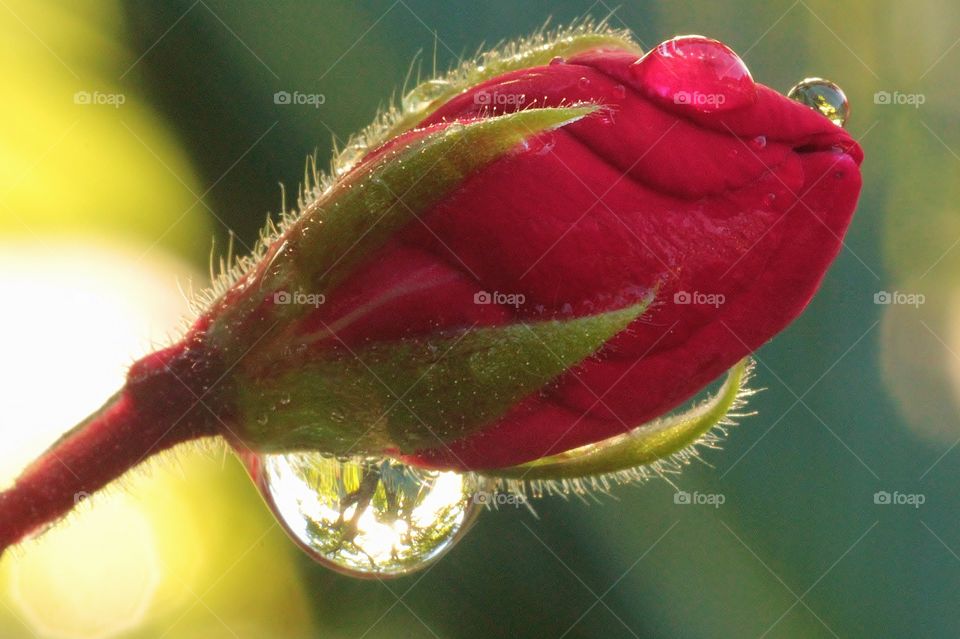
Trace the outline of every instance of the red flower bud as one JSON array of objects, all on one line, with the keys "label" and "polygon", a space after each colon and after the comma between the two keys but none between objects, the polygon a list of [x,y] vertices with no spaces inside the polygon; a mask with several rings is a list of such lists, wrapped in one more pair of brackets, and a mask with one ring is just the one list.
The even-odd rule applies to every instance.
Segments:
[{"label": "red flower bud", "polygon": [[[704,38],[666,42],[643,58],[632,52],[606,48],[585,52],[549,65],[515,71],[483,82],[437,108],[422,125],[586,101],[604,105],[600,112],[527,142],[523,150],[494,162],[429,211],[403,237],[401,249],[380,256],[369,268],[387,268],[396,276],[424,264],[479,282],[479,288],[523,295],[524,305],[498,307],[503,322],[593,313],[635,302],[653,283],[659,284],[656,304],[594,356],[540,392],[527,397],[494,424],[456,442],[419,451],[413,460],[443,466],[483,468],[512,465],[609,437],[672,409],[785,327],[803,310],[839,249],[859,196],[861,150],[845,131],[815,111],[752,81],[739,59],[721,44]],[[465,322],[487,318],[451,285],[433,287],[415,303],[399,296],[385,312],[399,329],[461,310]],[[372,322],[367,330],[354,326],[354,340],[379,334]],[[491,108],[477,96],[498,96]]]},{"label": "red flower bud", "polygon": [[[336,179],[307,194],[310,203],[272,232],[257,257],[242,260],[236,273],[216,291],[183,342],[135,364],[126,388],[102,411],[62,440],[7,493],[0,493],[0,549],[69,509],[73,491],[91,492],[149,454],[192,437],[221,434],[239,450],[260,453],[314,450],[337,455],[392,455],[417,465],[461,469],[503,469],[550,456],[538,471],[556,468],[553,455],[629,431],[678,406],[782,329],[803,310],[839,249],[860,189],[861,150],[848,134],[820,113],[754,82],[739,57],[718,42],[695,36],[666,42],[643,57],[622,35],[580,30],[503,52],[415,89],[405,107],[366,132],[341,159]],[[687,419],[701,432],[735,401],[735,383],[716,404]],[[641,460],[657,459],[675,450],[661,442],[643,442]],[[66,452],[82,472],[68,476],[54,460]],[[96,465],[97,447],[107,447],[112,463]],[[621,440],[606,452],[630,448],[635,442]],[[601,468],[593,458],[573,467]]]}]

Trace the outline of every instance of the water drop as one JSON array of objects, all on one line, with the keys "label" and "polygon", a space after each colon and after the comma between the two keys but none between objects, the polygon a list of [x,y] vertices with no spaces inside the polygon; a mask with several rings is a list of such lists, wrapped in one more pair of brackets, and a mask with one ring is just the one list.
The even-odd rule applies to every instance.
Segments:
[{"label": "water drop", "polygon": [[421,111],[427,108],[430,104],[449,90],[452,86],[448,81],[441,79],[430,79],[416,86],[402,98],[401,103],[403,110],[407,112],[413,113]]},{"label": "water drop", "polygon": [[677,108],[702,112],[727,111],[750,105],[756,101],[756,87],[749,71],[738,55],[721,42],[700,36],[678,36],[662,43],[650,51],[630,67],[631,71],[640,88],[651,97],[673,105]]},{"label": "water drop", "polygon": [[580,90],[587,90],[591,87],[591,82],[589,78],[584,76],[579,78],[578,82],[578,86]]},{"label": "water drop", "polygon": [[621,99],[625,98],[626,94],[626,89],[625,85],[621,84],[616,84],[613,88],[613,93],[616,98]]},{"label": "water drop", "polygon": [[849,117],[850,111],[849,101],[841,88],[834,82],[820,78],[806,78],[790,89],[788,97],[817,110],[838,126],[843,126]]},{"label": "water drop", "polygon": [[316,561],[336,571],[356,577],[392,577],[406,575],[426,567],[451,549],[466,533],[484,505],[479,497],[488,487],[486,482],[475,475],[417,469],[388,458],[354,458],[343,460],[315,453],[261,455],[248,462],[253,477],[269,505],[288,534]]},{"label": "water drop", "polygon": [[761,135],[755,137],[750,141],[750,145],[753,149],[757,150],[761,150],[767,147],[767,140],[766,136]]},{"label": "water drop", "polygon": [[334,171],[336,178],[346,173],[356,165],[369,150],[367,146],[359,141],[351,144],[343,149],[336,157]]},{"label": "water drop", "polygon": [[565,63],[565,59],[561,56],[555,56],[550,60],[549,65],[552,66],[556,65],[563,64]]}]

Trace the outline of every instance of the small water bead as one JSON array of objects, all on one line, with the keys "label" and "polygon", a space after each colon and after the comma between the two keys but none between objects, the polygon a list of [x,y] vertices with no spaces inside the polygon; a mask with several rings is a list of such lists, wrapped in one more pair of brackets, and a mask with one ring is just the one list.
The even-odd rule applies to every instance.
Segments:
[{"label": "small water bead", "polygon": [[565,59],[561,56],[555,56],[550,60],[549,65],[552,66],[563,64],[565,63]]},{"label": "small water bead", "polygon": [[343,149],[336,158],[336,164],[334,171],[336,177],[342,176],[355,166],[369,150],[366,144],[358,142],[351,144]]},{"label": "small water bead", "polygon": [[672,105],[676,108],[709,113],[727,111],[753,104],[757,98],[756,88],[751,75],[743,61],[728,47],[721,42],[700,36],[691,35],[677,37],[662,43],[650,51],[631,66],[631,71],[640,88],[651,97]]},{"label": "small water bead", "polygon": [[762,150],[766,148],[767,144],[767,140],[766,136],[761,135],[755,137],[750,141],[750,145],[753,149],[758,150]]},{"label": "small water bead", "polygon": [[251,465],[252,473],[266,500],[289,535],[316,561],[339,572],[359,577],[391,577],[409,574],[436,561],[462,538],[483,506],[478,496],[487,488],[486,482],[474,475],[416,469],[389,458],[358,458],[343,460],[315,453],[260,455]]},{"label": "small water bead", "polygon": [[426,109],[429,105],[448,91],[452,85],[448,81],[441,79],[430,79],[416,86],[402,98],[401,105],[404,111],[411,113],[415,113]]},{"label": "small water bead", "polygon": [[820,78],[806,78],[790,89],[788,97],[817,110],[838,126],[844,126],[849,117],[850,111],[849,101],[841,88],[834,82]]}]

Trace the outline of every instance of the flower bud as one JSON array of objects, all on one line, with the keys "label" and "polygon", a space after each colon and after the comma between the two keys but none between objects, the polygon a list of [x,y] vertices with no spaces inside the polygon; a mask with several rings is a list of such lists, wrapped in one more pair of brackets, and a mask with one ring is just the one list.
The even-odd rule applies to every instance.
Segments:
[{"label": "flower bud", "polygon": [[[242,259],[206,298],[198,318],[181,342],[134,365],[126,388],[105,408],[55,445],[0,500],[0,550],[67,511],[76,491],[92,492],[150,454],[191,438],[220,434],[242,453],[314,451],[341,456],[394,456],[416,466],[484,471],[501,477],[567,478],[580,473],[610,473],[663,458],[692,443],[736,405],[748,354],[786,327],[805,308],[842,244],[860,189],[861,147],[817,105],[813,109],[755,82],[737,54],[717,41],[690,35],[663,43],[644,56],[625,34],[582,27],[507,47],[416,88],[395,108],[351,142],[335,163],[333,176],[303,193],[301,210],[268,230],[255,256]],[[687,401],[729,368],[728,382],[712,401],[671,419],[657,419]],[[66,453],[84,470],[70,478],[55,462]],[[109,465],[96,463],[104,445],[114,452]]]},{"label": "flower bud", "polygon": [[642,57],[633,46],[610,37],[593,47],[574,37],[504,63],[493,77],[467,73],[414,90],[420,97],[440,93],[397,117],[391,131],[270,240],[261,257],[204,316],[202,341],[222,362],[234,362],[225,381],[235,443],[262,452],[312,449],[339,455],[397,455],[417,464],[448,468],[490,469],[512,466],[621,434],[678,406],[783,328],[802,311],[840,247],[859,192],[861,150],[847,133],[818,112],[755,83],[735,53],[716,41],[698,37],[676,38]]}]

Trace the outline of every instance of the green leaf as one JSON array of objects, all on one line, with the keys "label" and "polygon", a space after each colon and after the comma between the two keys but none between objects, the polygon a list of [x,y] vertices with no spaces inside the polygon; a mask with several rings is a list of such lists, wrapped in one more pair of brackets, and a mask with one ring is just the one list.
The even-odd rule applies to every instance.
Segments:
[{"label": "green leaf", "polygon": [[744,359],[731,368],[723,385],[712,397],[684,412],[655,420],[613,438],[513,467],[484,470],[483,474],[493,477],[522,480],[561,480],[616,473],[661,460],[695,443],[698,439],[723,420],[735,405],[744,388],[748,375],[748,360]]}]

